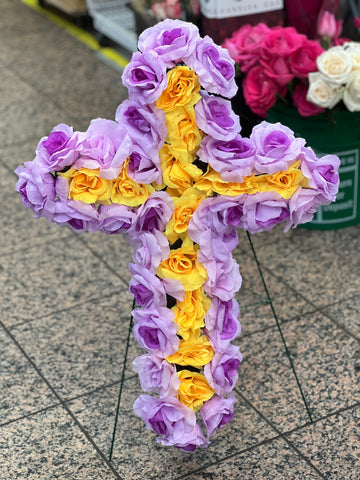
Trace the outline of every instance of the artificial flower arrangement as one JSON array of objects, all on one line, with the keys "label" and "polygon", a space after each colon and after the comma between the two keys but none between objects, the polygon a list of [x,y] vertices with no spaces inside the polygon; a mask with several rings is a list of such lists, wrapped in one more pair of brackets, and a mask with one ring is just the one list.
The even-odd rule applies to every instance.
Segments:
[{"label": "artificial flower arrangement", "polygon": [[302,138],[295,138],[290,129],[279,124],[262,123],[255,128],[250,138],[241,138],[239,120],[232,111],[228,97],[235,95],[234,63],[226,50],[215,45],[209,37],[200,37],[197,26],[177,20],[166,20],[143,32],[139,39],[139,48],[124,71],[122,80],[130,95],[117,109],[116,120],[94,119],[86,132],[78,132],[63,124],[58,125],[36,148],[36,158],[15,170],[19,178],[16,186],[25,206],[33,210],[35,215],[72,228],[77,232],[100,231],[110,234],[125,234],[134,251],[129,268],[132,275],[130,290],[138,305],[132,312],[134,320],[133,335],[146,352],[134,360],[133,367],[138,374],[144,394],[135,401],[134,411],[158,437],[158,442],[188,451],[207,446],[212,435],[232,419],[235,399],[234,393],[241,356],[238,346],[232,343],[240,333],[239,306],[234,297],[241,285],[241,276],[232,252],[238,243],[236,228],[243,228],[252,233],[267,231],[283,221],[285,231],[311,219],[318,205],[333,202],[337,191],[339,159],[334,154],[318,159]]},{"label": "artificial flower arrangement", "polygon": [[325,11],[319,19],[318,28],[319,40],[311,40],[291,27],[279,27],[269,28],[262,23],[255,26],[244,25],[223,43],[237,63],[241,73],[243,93],[246,103],[253,112],[261,117],[266,117],[269,110],[279,101],[297,109],[301,116],[313,116],[335,107],[360,112],[360,43],[340,37],[342,21],[336,21],[333,15]]}]

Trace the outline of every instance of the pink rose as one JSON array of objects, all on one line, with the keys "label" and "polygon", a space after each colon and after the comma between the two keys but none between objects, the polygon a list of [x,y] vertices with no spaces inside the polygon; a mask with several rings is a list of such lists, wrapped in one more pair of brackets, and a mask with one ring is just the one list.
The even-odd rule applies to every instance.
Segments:
[{"label": "pink rose", "polygon": [[308,73],[317,71],[317,67],[316,62],[317,57],[323,53],[323,49],[318,42],[312,40],[304,39],[303,40],[301,47],[296,50],[291,54],[290,59],[291,70],[293,74],[297,77],[302,78],[307,78]]},{"label": "pink rose", "polygon": [[293,99],[294,103],[298,110],[300,115],[305,116],[313,116],[321,113],[325,110],[311,102],[307,101],[306,97],[308,89],[304,84],[300,84],[296,86],[293,95]]},{"label": "pink rose", "polygon": [[[243,89],[245,100],[250,109],[256,114],[262,117],[266,117],[268,111],[275,103],[277,99],[277,94],[279,90],[279,87],[272,78],[268,77],[260,66],[256,66],[251,69],[243,82]],[[280,94],[285,94],[284,88],[282,89]]]},{"label": "pink rose", "polygon": [[247,24],[243,26],[237,31],[233,35],[230,39],[225,40],[224,47],[228,49],[232,57],[239,65],[241,70],[246,73],[252,67],[257,63],[260,58],[260,52],[262,43],[264,39],[268,34],[270,30],[265,24],[261,23],[253,27]]},{"label": "pink rose", "polygon": [[262,45],[263,51],[266,55],[281,56],[287,58],[301,46],[305,37],[304,35],[300,34],[292,27],[278,27],[274,27],[264,40]]},{"label": "pink rose", "polygon": [[343,24],[343,20],[339,20],[337,21],[334,15],[328,11],[324,11],[319,14],[317,26],[317,34],[321,37],[327,36],[331,39],[335,39],[339,37],[342,31]]},{"label": "pink rose", "polygon": [[272,79],[279,85],[284,86],[291,81],[294,77],[293,73],[291,72],[290,65],[287,59],[283,57],[279,56],[271,56],[260,61],[260,64],[263,69],[265,74]]}]

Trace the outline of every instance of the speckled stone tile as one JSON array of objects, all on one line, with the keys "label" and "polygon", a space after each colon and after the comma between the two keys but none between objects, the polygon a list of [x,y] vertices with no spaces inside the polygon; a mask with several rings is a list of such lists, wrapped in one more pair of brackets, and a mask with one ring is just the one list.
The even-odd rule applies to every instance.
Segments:
[{"label": "speckled stone tile", "polygon": [[[21,165],[27,161],[32,161],[35,157],[35,150],[40,138],[34,138],[24,142],[20,144],[10,145],[8,147],[4,147],[0,146],[0,163],[11,173],[13,173],[17,167]],[[15,190],[15,182],[17,178],[14,173],[14,176],[9,187],[11,191]]]},{"label": "speckled stone tile", "polygon": [[330,417],[292,433],[287,437],[299,450],[327,479],[332,480],[344,479],[349,480],[356,480],[359,478],[360,466],[360,407],[358,406],[349,410]]},{"label": "speckled stone tile", "polygon": [[39,93],[33,91],[31,95],[26,96],[21,100],[16,100],[4,105],[0,105],[0,145],[4,147],[15,144],[24,143],[35,137],[40,138],[49,134],[58,123],[70,123],[70,116],[56,106],[50,99]]},{"label": "speckled stone tile", "polygon": [[132,261],[133,249],[132,249],[123,235],[106,235],[101,232],[89,232],[82,235],[82,239],[91,251],[96,252],[103,260],[108,265],[116,272],[121,275],[121,278],[126,286],[128,284],[131,278],[128,268],[128,264]]},{"label": "speckled stone tile", "polygon": [[[271,327],[275,325],[275,320],[259,272],[256,262],[252,254],[248,255],[236,249],[234,252],[234,257],[238,262],[243,281],[240,290],[236,293],[236,298],[240,304],[241,314],[242,331],[244,335],[253,333],[267,327]],[[313,311],[315,308],[286,284],[286,278],[280,280],[265,269],[261,270],[276,314],[279,321],[282,322],[298,317],[306,313]]]},{"label": "speckled stone tile", "polygon": [[277,277],[286,279],[286,283],[291,286],[304,297],[316,306],[321,307],[358,294],[360,285],[359,275],[360,267],[360,256],[353,253],[359,251],[360,241],[357,228],[350,227],[342,230],[328,231],[309,231],[301,228],[291,233],[291,235],[273,244],[257,247],[256,251],[261,264],[266,267]]},{"label": "speckled stone tile", "polygon": [[[138,378],[128,380],[124,383],[112,463],[123,479],[146,480],[174,479],[184,475],[233,453],[247,448],[265,439],[274,438],[276,435],[270,428],[256,413],[240,400],[235,405],[234,420],[217,433],[208,449],[201,449],[191,454],[187,454],[174,448],[164,447],[156,443],[156,434],[145,429],[144,422],[133,413],[132,406],[137,396],[142,393],[140,387]],[[77,399],[69,403],[69,407],[105,454],[109,452],[111,441],[116,407],[119,389],[118,385],[92,395]]]},{"label": "speckled stone tile", "polygon": [[68,479],[75,480],[110,480],[118,478],[100,456],[72,419],[62,407],[58,407],[37,414],[24,419],[20,422],[15,422],[0,428],[0,454],[1,474],[3,479],[10,480]]},{"label": "speckled stone tile", "polygon": [[282,439],[276,439],[270,443],[259,446],[247,452],[243,453],[199,471],[192,475],[185,477],[188,480],[285,480],[314,480],[323,478],[305,460]]},{"label": "speckled stone tile", "polygon": [[0,91],[1,105],[4,106],[8,102],[12,102],[21,100],[25,97],[29,96],[33,93],[31,87],[25,82],[21,80],[17,74],[8,69],[4,67],[0,67],[0,77],[1,75]]},{"label": "speckled stone tile", "polygon": [[[314,420],[360,401],[359,373],[355,371],[354,364],[358,349],[358,343],[351,337],[320,313],[313,313],[300,319],[287,322],[283,327],[283,333],[293,360],[300,383]],[[310,421],[303,403],[278,330],[275,328],[238,339],[244,358],[239,370],[239,380],[237,389],[278,428],[283,431],[288,431]]]},{"label": "speckled stone tile", "polygon": [[70,237],[51,239],[44,244],[36,245],[30,248],[26,244],[26,249],[17,251],[11,255],[0,257],[0,269],[3,273],[4,279],[0,286],[3,298],[0,307],[1,319],[8,327],[12,325],[43,317],[57,311],[64,309],[123,290],[123,283],[114,273],[110,272],[101,260],[90,252],[78,239],[76,235],[71,233]]},{"label": "speckled stone tile", "polygon": [[[14,336],[58,394],[63,398],[68,399],[93,390],[99,387],[113,383],[120,379],[122,370],[132,302],[129,293],[122,287],[116,294],[98,301],[84,303],[73,308],[21,325],[15,326],[11,331]],[[129,375],[135,375],[131,370],[131,361],[143,351],[134,344],[128,354]]]},{"label": "speckled stone tile", "polygon": [[22,204],[21,197],[15,190],[15,184],[17,177],[9,171],[0,163],[0,203],[7,206],[7,219],[2,225],[0,231],[0,236],[1,254],[7,255],[17,251],[22,251],[34,246],[44,244],[47,242],[59,240],[65,241],[72,236],[69,229],[60,227],[47,221],[43,218],[37,219],[34,218],[32,210],[25,208]]},{"label": "speckled stone tile", "polygon": [[344,328],[353,335],[360,340],[360,297],[353,297],[355,298],[348,299],[334,305],[323,310],[324,315],[325,314],[335,321],[336,323]]},{"label": "speckled stone tile", "polygon": [[19,0],[14,0],[14,8],[5,8],[0,16],[0,26],[3,37],[8,36],[14,36],[20,33],[22,37],[32,33],[43,33],[43,34],[52,29],[56,29],[60,30],[60,28],[44,16],[28,7]]},{"label": "speckled stone tile", "polygon": [[59,402],[54,395],[8,335],[0,328],[0,376],[1,380],[0,397],[0,425],[10,421],[17,419]]}]

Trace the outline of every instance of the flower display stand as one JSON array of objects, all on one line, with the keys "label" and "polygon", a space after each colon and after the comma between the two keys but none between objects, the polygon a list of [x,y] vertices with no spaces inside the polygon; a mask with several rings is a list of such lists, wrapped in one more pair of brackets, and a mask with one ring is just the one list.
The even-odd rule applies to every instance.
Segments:
[{"label": "flower display stand", "polygon": [[270,109],[267,120],[272,123],[280,122],[293,130],[296,136],[305,138],[318,155],[335,154],[341,159],[341,165],[339,170],[340,178],[339,191],[335,202],[325,206],[319,206],[313,220],[305,225],[305,228],[322,230],[343,228],[360,223],[359,159],[360,155],[360,112],[334,111],[330,117],[324,113],[311,117],[301,117],[296,110],[283,106],[277,106]]}]

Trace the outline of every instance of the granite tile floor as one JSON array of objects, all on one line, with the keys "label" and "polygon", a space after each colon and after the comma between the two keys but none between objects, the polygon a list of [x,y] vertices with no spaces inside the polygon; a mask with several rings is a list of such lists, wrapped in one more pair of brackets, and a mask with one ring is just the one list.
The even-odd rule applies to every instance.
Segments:
[{"label": "granite tile floor", "polygon": [[142,351],[130,338],[116,433],[112,440],[132,303],[127,287],[129,276],[126,266],[132,253],[123,238],[98,234],[75,235],[72,231],[33,218],[31,212],[24,209],[14,187],[16,178],[13,172],[17,165],[32,159],[39,138],[48,134],[57,123],[66,123],[84,131],[93,116],[114,118],[116,107],[126,96],[119,70],[103,62],[93,51],[46,18],[17,0],[0,1],[0,198],[2,206],[0,237],[0,480],[51,479],[87,480],[115,479],[132,480],[184,479],[273,480],[329,479],[344,480],[360,478],[360,230],[359,226],[333,231],[314,231],[299,229],[285,235],[278,229],[252,238],[262,270],[297,376],[296,380],[287,356],[246,235],[240,231],[240,241],[235,253],[244,279],[238,297],[242,310],[242,334],[238,340],[244,357],[236,390],[237,401],[234,421],[221,430],[207,449],[188,454],[156,444],[155,437],[132,412],[132,403],[141,392],[138,380],[131,369],[131,360]]}]

